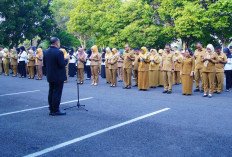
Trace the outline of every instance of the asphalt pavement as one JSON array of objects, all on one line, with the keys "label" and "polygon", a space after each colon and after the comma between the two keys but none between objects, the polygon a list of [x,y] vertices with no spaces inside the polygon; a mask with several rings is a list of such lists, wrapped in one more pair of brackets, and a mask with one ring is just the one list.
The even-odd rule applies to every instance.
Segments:
[{"label": "asphalt pavement", "polygon": [[[3,157],[34,155],[42,152],[41,156],[56,157],[62,156],[73,157],[134,157],[179,156],[226,156],[232,156],[232,92],[224,92],[221,94],[214,94],[212,99],[202,97],[202,93],[195,93],[191,96],[183,96],[181,93],[181,85],[174,85],[172,94],[162,94],[163,88],[161,87],[144,91],[139,91],[135,86],[131,89],[122,89],[123,83],[118,83],[117,88],[112,88],[101,78],[98,86],[90,86],[91,82],[90,80],[84,82],[80,87],[80,103],[84,105],[89,110],[88,112],[74,108],[66,111],[67,116],[48,116],[49,112],[47,106],[48,84],[45,77],[40,81],[21,78],[16,78],[0,75],[0,156]],[[76,78],[70,78],[68,83],[65,84],[62,97],[61,109],[76,105],[77,97]],[[168,108],[168,110],[152,115],[147,115],[166,108]],[[141,119],[135,119],[144,115]]]}]

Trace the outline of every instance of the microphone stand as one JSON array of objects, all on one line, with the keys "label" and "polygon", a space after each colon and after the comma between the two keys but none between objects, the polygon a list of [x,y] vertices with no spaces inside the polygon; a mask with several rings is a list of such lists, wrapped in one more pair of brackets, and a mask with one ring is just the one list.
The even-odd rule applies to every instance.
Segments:
[{"label": "microphone stand", "polygon": [[65,110],[71,109],[77,107],[77,109],[87,111],[89,111],[83,107],[85,107],[85,105],[81,105],[80,103],[79,94],[79,89],[78,76],[78,69],[79,71],[78,67],[78,63],[77,66],[77,96],[78,98],[77,105],[69,107],[64,109]]}]

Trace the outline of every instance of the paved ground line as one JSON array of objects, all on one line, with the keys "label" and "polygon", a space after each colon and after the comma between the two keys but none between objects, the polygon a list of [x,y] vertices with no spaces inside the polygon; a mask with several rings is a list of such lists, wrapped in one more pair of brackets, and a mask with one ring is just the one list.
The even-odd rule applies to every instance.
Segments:
[{"label": "paved ground line", "polygon": [[170,109],[171,108],[166,108],[159,110],[142,116],[126,121],[101,130],[85,135],[74,139],[57,145],[45,149],[31,154],[24,156],[27,157],[34,157],[42,155],[58,149],[69,145],[86,139],[92,137],[109,131],[115,129],[135,122],[143,119],[160,113],[166,111]]},{"label": "paved ground line", "polygon": [[[3,116],[14,114],[19,113],[25,112],[29,111],[36,110],[44,108],[47,108],[49,106],[40,106],[42,107],[33,108],[22,110],[11,112],[0,114],[0,117]],[[66,104],[74,102],[77,102],[79,100],[74,100],[70,101],[61,103],[62,104]],[[80,101],[92,99],[94,97],[90,97],[86,98],[80,99]]]},{"label": "paved ground line", "polygon": [[22,94],[35,92],[39,92],[41,90],[34,90],[32,91],[28,91],[15,93],[5,94],[0,95],[0,98],[2,96],[6,96],[15,95]]}]

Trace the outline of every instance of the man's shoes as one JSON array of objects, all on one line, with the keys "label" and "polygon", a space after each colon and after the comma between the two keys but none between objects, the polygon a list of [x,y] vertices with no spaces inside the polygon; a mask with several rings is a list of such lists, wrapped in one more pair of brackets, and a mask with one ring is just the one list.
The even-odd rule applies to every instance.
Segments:
[{"label": "man's shoes", "polygon": [[66,115],[66,112],[63,112],[59,111],[57,112],[50,112],[49,116],[50,115],[53,116],[59,116]]},{"label": "man's shoes", "polygon": [[137,87],[139,85],[133,85],[133,87]]},{"label": "man's shoes", "polygon": [[194,92],[199,92],[200,90],[199,89],[195,89]]},{"label": "man's shoes", "polygon": [[217,94],[221,94],[221,92],[217,92]]},{"label": "man's shoes", "polygon": [[209,94],[208,98],[212,98],[212,94]]},{"label": "man's shoes", "polygon": [[129,87],[128,85],[127,89],[131,89],[130,85]]},{"label": "man's shoes", "polygon": [[204,93],[204,90],[200,90],[200,93]]},{"label": "man's shoes", "polygon": [[167,94],[171,94],[172,92],[173,91],[168,91]]},{"label": "man's shoes", "polygon": [[167,93],[169,91],[163,91],[163,93]]},{"label": "man's shoes", "polygon": [[127,87],[122,87],[123,89],[127,89]]}]

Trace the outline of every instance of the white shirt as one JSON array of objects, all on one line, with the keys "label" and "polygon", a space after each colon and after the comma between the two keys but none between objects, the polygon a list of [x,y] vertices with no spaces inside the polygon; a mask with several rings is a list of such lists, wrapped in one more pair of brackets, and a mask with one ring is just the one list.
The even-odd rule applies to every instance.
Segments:
[{"label": "white shirt", "polygon": [[227,62],[224,67],[224,70],[232,70],[232,58],[227,58]]},{"label": "white shirt", "polygon": [[87,59],[88,55],[89,54],[85,53],[86,61],[86,66],[90,66],[91,61]]},{"label": "white shirt", "polygon": [[18,55],[22,54],[21,55],[19,59],[19,61],[26,61],[28,56],[26,52],[24,50],[23,52]]},{"label": "white shirt", "polygon": [[[4,51],[0,51],[2,52],[2,56],[6,55],[5,54],[5,52]],[[2,57],[2,61],[4,61],[4,57]]]},{"label": "white shirt", "polygon": [[76,58],[76,53],[72,53],[74,54],[69,56],[73,58],[69,60],[71,61],[68,63],[76,63],[76,59],[75,56]]}]

